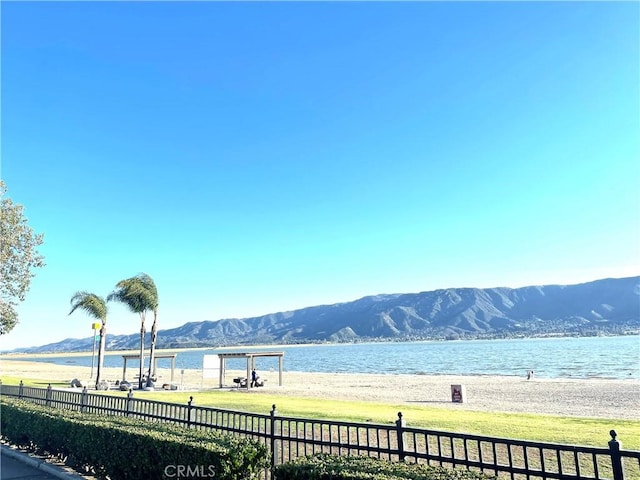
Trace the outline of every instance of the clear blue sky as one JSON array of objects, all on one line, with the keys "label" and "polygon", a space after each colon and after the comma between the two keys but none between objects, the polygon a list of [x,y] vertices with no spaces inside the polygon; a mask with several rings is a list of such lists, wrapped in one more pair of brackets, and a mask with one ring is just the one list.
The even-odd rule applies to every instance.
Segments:
[{"label": "clear blue sky", "polygon": [[[639,8],[638,2],[400,2],[183,2],[2,2],[2,174],[13,200],[24,205],[32,228],[45,234],[46,267],[39,271],[20,310],[21,324],[0,341],[1,350],[91,335],[91,320],[80,312],[68,317],[70,296],[80,289],[106,296],[119,280],[146,271],[159,286],[161,330],[194,321],[244,317],[353,300],[370,294],[418,292],[453,287],[487,287],[574,283],[640,274]],[[137,333],[140,320],[121,306],[111,305],[107,331],[118,334]]]}]

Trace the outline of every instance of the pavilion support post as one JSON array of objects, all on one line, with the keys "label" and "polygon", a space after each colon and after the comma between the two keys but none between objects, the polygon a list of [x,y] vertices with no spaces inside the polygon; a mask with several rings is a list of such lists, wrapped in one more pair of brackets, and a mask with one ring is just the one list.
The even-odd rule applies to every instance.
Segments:
[{"label": "pavilion support post", "polygon": [[223,378],[226,382],[226,359],[225,362],[223,364]]},{"label": "pavilion support post", "polygon": [[246,385],[247,391],[250,387],[251,377],[251,372],[250,367],[251,357],[247,357],[246,370]]},{"label": "pavilion support post", "polygon": [[126,358],[125,358],[124,357],[123,372],[122,381],[125,381],[126,379],[127,360]]},{"label": "pavilion support post", "polygon": [[283,384],[283,356],[281,355],[277,358],[279,358],[279,386],[282,386]]}]

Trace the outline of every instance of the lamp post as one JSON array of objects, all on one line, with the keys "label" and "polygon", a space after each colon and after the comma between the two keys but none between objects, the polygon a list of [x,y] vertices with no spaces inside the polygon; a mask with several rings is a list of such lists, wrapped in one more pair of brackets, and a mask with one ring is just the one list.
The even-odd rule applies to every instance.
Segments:
[{"label": "lamp post", "polygon": [[93,336],[93,347],[92,358],[91,369],[90,380],[93,376],[95,355],[96,345],[97,336],[96,332],[100,327],[101,329],[101,323],[97,322],[93,322],[92,324]]}]

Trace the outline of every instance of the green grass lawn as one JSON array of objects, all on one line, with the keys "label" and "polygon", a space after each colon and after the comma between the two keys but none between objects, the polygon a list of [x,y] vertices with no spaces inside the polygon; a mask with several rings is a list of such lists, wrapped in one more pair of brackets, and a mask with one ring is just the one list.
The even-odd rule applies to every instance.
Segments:
[{"label": "green grass lawn", "polygon": [[402,412],[407,426],[446,431],[508,438],[605,447],[610,439],[609,432],[613,428],[618,434],[618,438],[626,449],[640,449],[640,421],[584,418],[515,413],[478,412],[474,411],[423,406],[347,401],[300,398],[274,394],[254,394],[243,392],[215,391],[191,392],[139,392],[136,397],[179,403],[187,403],[192,395],[194,404],[198,405],[268,414],[273,404],[277,407],[278,415],[320,419],[327,419],[388,424],[396,421],[398,412]]},{"label": "green grass lawn", "polygon": [[[640,421],[630,420],[586,418],[514,413],[480,412],[465,410],[463,405],[455,409],[441,408],[421,405],[393,404],[300,398],[263,392],[257,393],[233,390],[209,390],[197,392],[134,392],[135,397],[160,401],[186,404],[192,395],[194,405],[264,414],[268,414],[275,403],[279,416],[284,416],[389,424],[396,421],[398,412],[402,412],[407,426],[461,433],[469,433],[488,436],[579,445],[605,447],[610,439],[609,431],[614,428],[625,449],[640,450]],[[30,380],[25,385],[45,388],[49,382],[42,380]],[[2,383],[17,385],[20,379],[2,376]],[[107,394],[126,395],[126,392],[112,392]],[[61,382],[51,386],[68,386]]]}]

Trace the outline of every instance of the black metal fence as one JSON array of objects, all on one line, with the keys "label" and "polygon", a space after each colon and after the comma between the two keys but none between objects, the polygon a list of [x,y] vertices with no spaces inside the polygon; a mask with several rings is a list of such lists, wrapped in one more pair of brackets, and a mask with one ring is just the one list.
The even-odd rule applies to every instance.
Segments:
[{"label": "black metal fence", "polygon": [[0,394],[20,398],[44,405],[93,413],[118,415],[176,423],[199,429],[210,429],[248,437],[267,445],[271,453],[272,464],[277,465],[301,456],[322,452],[340,455],[365,455],[397,461],[414,462],[480,471],[501,478],[536,480],[541,479],[585,479],[640,480],[640,451],[623,450],[612,429],[607,446],[602,448],[527,441],[439,431],[408,427],[400,412],[395,422],[388,425],[310,419],[278,416],[275,404],[269,414],[258,414],[193,405],[193,396],[187,404],[179,404],[135,398],[130,391],[126,397],[90,393],[85,389],[81,392],[61,389],[28,387],[21,385],[0,385]]}]

